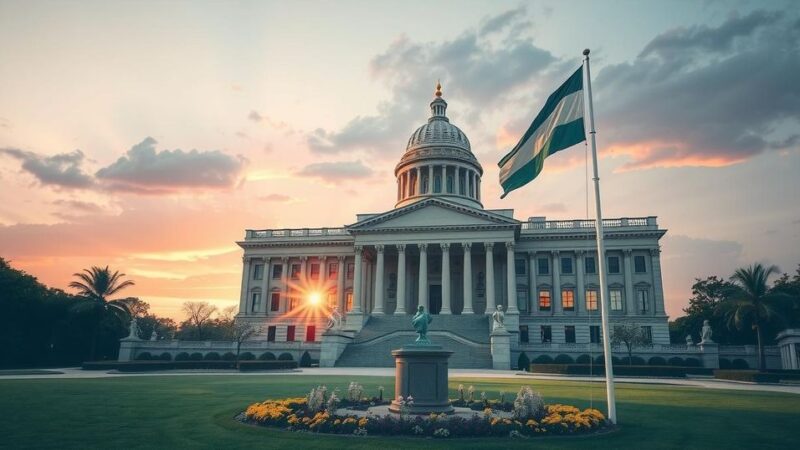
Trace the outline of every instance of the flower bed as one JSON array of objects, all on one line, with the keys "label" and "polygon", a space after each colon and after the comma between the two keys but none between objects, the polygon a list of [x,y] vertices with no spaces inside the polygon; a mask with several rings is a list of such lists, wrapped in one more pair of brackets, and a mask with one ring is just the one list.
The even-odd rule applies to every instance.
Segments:
[{"label": "flower bed", "polygon": [[246,423],[279,428],[294,431],[365,436],[370,435],[404,435],[439,438],[501,436],[522,438],[532,436],[585,434],[605,429],[609,425],[599,410],[589,408],[582,410],[574,406],[557,404],[544,405],[539,395],[526,388],[522,389],[514,402],[453,400],[454,405],[465,403],[473,410],[480,408],[469,416],[437,414],[422,416],[407,414],[358,414],[359,407],[365,405],[387,405],[388,401],[378,401],[378,397],[339,401],[335,396],[335,392],[328,398],[325,387],[318,387],[305,398],[291,398],[279,400],[268,400],[250,405],[237,419]]}]

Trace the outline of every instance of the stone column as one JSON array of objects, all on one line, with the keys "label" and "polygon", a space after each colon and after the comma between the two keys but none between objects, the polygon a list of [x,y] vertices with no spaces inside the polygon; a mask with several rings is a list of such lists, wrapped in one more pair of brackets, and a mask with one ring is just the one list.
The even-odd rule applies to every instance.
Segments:
[{"label": "stone column", "polygon": [[627,312],[627,316],[638,315],[639,313],[634,296],[631,265],[631,249],[623,249],[624,261],[624,290],[626,298]]},{"label": "stone column", "polygon": [[307,280],[308,279],[307,272],[307,263],[308,257],[306,256],[301,256],[300,259],[301,263],[299,279],[301,283]]},{"label": "stone column", "polygon": [[418,305],[424,307],[426,312],[429,312],[428,297],[427,261],[427,250],[426,252],[427,244],[418,244],[420,253],[419,272],[419,296]]},{"label": "stone column", "polygon": [[398,244],[397,247],[398,254],[397,283],[397,289],[396,293],[397,299],[397,304],[395,314],[406,314],[406,269],[405,248],[405,244]]},{"label": "stone column", "polygon": [[485,314],[492,314],[496,308],[495,297],[495,288],[493,256],[493,243],[488,242],[485,243],[486,255],[486,265],[485,269],[486,287],[486,309]]},{"label": "stone column", "polygon": [[355,246],[355,261],[353,287],[353,304],[352,313],[362,314],[362,284],[363,248],[360,246]]},{"label": "stone column", "polygon": [[653,275],[654,308],[654,315],[664,315],[664,304],[662,280],[660,261],[660,248],[657,247],[651,250],[651,268]]},{"label": "stone column", "polygon": [[519,311],[517,303],[516,286],[515,259],[514,246],[514,242],[506,242],[507,256],[507,312],[510,314],[519,314]]},{"label": "stone column", "polygon": [[416,189],[416,195],[419,195],[418,196],[422,194],[422,176],[421,171],[419,167],[418,167],[414,170],[416,170],[416,180],[417,184]]},{"label": "stone column", "polygon": [[[319,277],[320,285],[325,286],[325,282],[327,281],[327,267],[328,265],[326,256],[319,256],[318,258],[320,266],[320,275]],[[327,296],[327,291],[326,294]]]},{"label": "stone column", "polygon": [[471,243],[467,242],[462,244],[464,252],[463,261],[463,292],[464,302],[462,314],[470,314],[474,313],[472,295],[473,293],[471,259]]},{"label": "stone column", "polygon": [[384,314],[384,245],[376,245],[377,258],[376,265],[375,294],[375,304],[373,314],[382,315]]},{"label": "stone column", "polygon": [[268,310],[267,305],[269,294],[270,273],[271,259],[270,257],[265,257],[261,289],[262,289],[261,300],[258,309],[258,313],[262,315],[267,315]]},{"label": "stone column", "polygon": [[346,257],[341,255],[337,257],[338,262],[337,283],[337,303],[341,314],[345,314],[346,305],[345,304],[345,289]]},{"label": "stone column", "polygon": [[282,257],[281,260],[283,265],[282,278],[282,289],[281,302],[278,310],[282,313],[286,313],[288,309],[289,282],[289,274],[290,270],[289,257]]},{"label": "stone column", "polygon": [[531,250],[528,254],[529,260],[529,314],[533,315],[534,311],[537,311],[538,305],[538,292],[536,278],[536,271],[537,267],[536,262],[536,252]]},{"label": "stone column", "polygon": [[585,252],[579,249],[576,253],[576,277],[577,285],[575,299],[575,312],[576,316],[580,316],[585,308],[585,280],[584,276],[585,266]]},{"label": "stone column", "polygon": [[243,268],[241,284],[240,305],[239,314],[246,315],[248,311],[247,305],[248,289],[251,267],[251,258],[247,257],[242,257]]},{"label": "stone column", "polygon": [[433,191],[434,182],[433,175],[433,168],[432,164],[427,166],[428,176],[428,186],[427,193],[432,195]]},{"label": "stone column", "polygon": [[447,190],[447,165],[442,163],[441,168],[442,173],[441,178],[441,193],[445,193],[444,194],[448,193]]},{"label": "stone column", "polygon": [[552,259],[553,288],[552,299],[551,315],[555,315],[556,312],[563,312],[563,307],[561,303],[560,267],[560,255],[559,251],[551,251]]},{"label": "stone column", "polygon": [[442,306],[440,314],[452,314],[451,307],[451,282],[449,244],[447,243],[441,244],[442,256],[442,262],[441,266],[442,270]]}]

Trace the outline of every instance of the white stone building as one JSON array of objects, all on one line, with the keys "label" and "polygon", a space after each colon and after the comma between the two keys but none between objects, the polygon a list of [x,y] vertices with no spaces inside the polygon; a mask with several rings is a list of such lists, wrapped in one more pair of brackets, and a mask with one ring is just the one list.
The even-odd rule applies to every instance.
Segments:
[{"label": "white stone building", "polygon": [[[395,208],[381,213],[357,214],[355,222],[345,227],[249,230],[239,244],[244,250],[239,320],[251,321],[264,328],[258,338],[265,347],[295,346],[319,358],[328,308],[338,307],[347,318],[334,346],[322,364],[363,365],[392,365],[390,350],[413,339],[410,318],[420,304],[435,316],[430,339],[456,352],[451,361],[453,367],[492,367],[488,316],[498,304],[506,308],[506,327],[511,333],[511,362],[522,352],[532,357],[543,352],[579,354],[601,341],[596,246],[593,220],[546,220],[543,216],[517,220],[511,209],[488,210],[483,208],[481,192],[482,166],[473,154],[467,136],[446,117],[447,104],[437,88],[428,121],[413,132],[395,170],[397,181]],[[658,240],[666,233],[652,217],[604,219],[611,324],[629,321],[642,327],[655,346],[670,344],[664,302]],[[311,299],[321,298],[321,305],[311,306]]]}]

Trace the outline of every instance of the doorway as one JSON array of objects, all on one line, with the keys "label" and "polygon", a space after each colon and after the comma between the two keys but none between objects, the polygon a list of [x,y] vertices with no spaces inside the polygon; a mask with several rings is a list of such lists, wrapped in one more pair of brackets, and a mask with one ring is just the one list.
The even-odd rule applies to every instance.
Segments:
[{"label": "doorway", "polygon": [[429,304],[430,314],[439,314],[441,310],[442,304],[442,292],[441,285],[437,284],[430,284],[429,287]]}]

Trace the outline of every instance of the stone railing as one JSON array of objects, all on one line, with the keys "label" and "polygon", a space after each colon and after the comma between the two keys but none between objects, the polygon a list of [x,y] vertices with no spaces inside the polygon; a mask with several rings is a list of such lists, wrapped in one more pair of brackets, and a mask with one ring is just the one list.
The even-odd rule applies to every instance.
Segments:
[{"label": "stone railing", "polygon": [[[595,220],[577,219],[573,220],[555,220],[551,221],[543,220],[531,220],[522,223],[522,233],[551,232],[557,232],[561,231],[568,232],[581,231],[592,232],[595,228]],[[658,228],[657,221],[655,216],[647,216],[649,217],[621,218],[603,219],[603,229],[632,228],[636,229],[657,230]]]},{"label": "stone railing", "polygon": [[[227,352],[236,352],[236,342],[230,341],[192,341],[170,340],[151,341],[143,340],[121,340],[120,361],[132,360],[145,351],[157,357],[163,353],[169,353],[173,359],[180,352],[206,354],[212,352],[223,354]],[[272,352],[276,357],[283,353],[290,353],[295,360],[299,359],[306,350],[314,358],[318,358],[321,342],[319,341],[310,342],[304,341],[278,342],[272,342],[264,340],[253,340],[242,343],[240,352],[251,352],[257,357],[266,352]]]},{"label": "stone railing", "polygon": [[338,228],[311,228],[289,229],[282,229],[246,230],[245,240],[268,239],[281,239],[297,237],[338,237],[349,236],[345,228],[340,227]]}]

